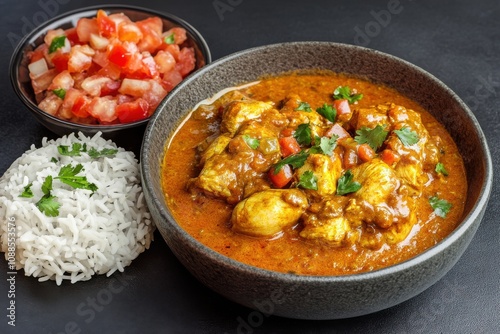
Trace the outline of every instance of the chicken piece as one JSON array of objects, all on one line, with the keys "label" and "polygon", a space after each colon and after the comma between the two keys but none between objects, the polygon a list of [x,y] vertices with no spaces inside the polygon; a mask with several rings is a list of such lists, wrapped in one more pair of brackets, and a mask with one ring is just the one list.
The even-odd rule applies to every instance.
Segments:
[{"label": "chicken piece", "polygon": [[319,203],[315,203],[310,206],[308,210],[303,216],[303,222],[304,227],[300,234],[300,236],[306,239],[327,241],[329,245],[341,246],[344,242],[348,233],[352,230],[348,220],[344,217],[343,210],[348,197],[335,196]]},{"label": "chicken piece", "polygon": [[366,127],[371,129],[376,127],[378,125],[384,125],[389,124],[389,120],[387,114],[388,107],[384,105],[379,105],[374,107],[368,108],[363,108],[354,110],[353,115],[350,121],[351,126],[355,129],[361,129],[362,127]]},{"label": "chicken piece", "polygon": [[247,121],[260,118],[265,111],[273,108],[273,104],[259,101],[247,100],[241,101],[236,101],[229,103],[223,112],[221,126],[221,132],[228,132],[232,136],[236,133],[242,124]]},{"label": "chicken piece", "polygon": [[222,153],[226,148],[231,140],[231,137],[227,134],[222,134],[214,139],[209,145],[203,152],[201,155],[200,164],[204,165],[207,160],[216,155],[218,155]]},{"label": "chicken piece", "polygon": [[241,187],[238,182],[238,173],[240,162],[236,160],[229,159],[229,155],[226,153],[215,155],[206,160],[204,165],[199,175],[190,181],[190,187],[196,187],[202,190],[206,194],[214,197],[227,199],[232,198],[230,201],[238,201],[242,191]]},{"label": "chicken piece", "polygon": [[341,159],[335,151],[332,156],[321,154],[313,154],[309,155],[304,165],[297,170],[295,174],[296,181],[299,181],[301,176],[308,171],[312,171],[314,176],[317,178],[317,195],[322,196],[333,194],[336,192],[337,182],[342,170]]},{"label": "chicken piece", "polygon": [[351,195],[351,199],[346,209],[346,214],[351,221],[362,221],[366,223],[373,223],[383,228],[386,228],[392,225],[394,221],[394,216],[398,214],[397,207],[391,207],[391,203],[397,203],[395,200],[397,195],[396,191],[400,184],[399,180],[396,176],[394,170],[384,162],[378,159],[374,159],[369,162],[364,163],[352,169],[353,180],[361,184],[361,188]]},{"label": "chicken piece", "polygon": [[307,197],[301,190],[295,188],[293,189],[271,189],[255,193],[237,204],[233,210],[231,218],[232,230],[236,232],[251,236],[260,237],[270,237],[280,232],[286,227],[296,224],[309,205]]}]

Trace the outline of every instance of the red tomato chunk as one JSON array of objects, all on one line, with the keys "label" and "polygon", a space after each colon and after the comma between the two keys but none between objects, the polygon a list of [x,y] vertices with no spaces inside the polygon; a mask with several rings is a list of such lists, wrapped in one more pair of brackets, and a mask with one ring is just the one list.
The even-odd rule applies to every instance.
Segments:
[{"label": "red tomato chunk", "polygon": [[192,48],[181,46],[187,38],[185,29],[176,27],[163,31],[163,21],[157,16],[134,22],[123,13],[108,14],[100,9],[95,18],[81,18],[75,28],[48,30],[43,43],[28,55],[30,62],[29,68],[32,85],[36,95],[39,107],[46,112],[61,119],[87,124],[113,124],[134,122],[150,117],[162,99],[185,77],[195,69],[196,63],[195,54]]}]

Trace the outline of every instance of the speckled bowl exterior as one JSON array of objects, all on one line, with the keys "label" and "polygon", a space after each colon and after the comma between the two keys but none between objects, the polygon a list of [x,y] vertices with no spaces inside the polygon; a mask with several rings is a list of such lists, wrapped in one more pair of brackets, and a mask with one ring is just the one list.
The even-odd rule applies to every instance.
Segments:
[{"label": "speckled bowl exterior", "polygon": [[[302,319],[335,319],[359,316],[394,306],[422,292],[444,276],[457,261],[473,238],[482,218],[490,195],[492,184],[492,163],[486,139],[474,115],[455,93],[434,77],[421,69],[403,60],[377,51],[356,46],[324,42],[295,42],[259,47],[239,52],[221,59],[207,66],[178,86],[162,103],[147,127],[141,153],[142,178],[146,199],[157,227],[170,248],[187,269],[205,285],[231,300],[257,310],[262,313]],[[255,80],[266,75],[307,69],[325,69],[354,75],[393,87],[418,102],[438,119],[453,136],[465,161],[469,186],[463,221],[446,239],[418,256],[400,264],[371,272],[345,276],[300,276],[269,271],[243,264],[221,255],[201,244],[188,234],[175,222],[164,199],[160,181],[161,164],[166,143],[180,122],[198,102],[213,95],[224,88]]]},{"label": "speckled bowl exterior", "polygon": [[128,136],[136,139],[142,136],[149,118],[131,123],[110,125],[90,125],[80,124],[60,119],[46,113],[37,106],[29,75],[27,54],[41,44],[45,35],[48,30],[60,28],[65,29],[76,26],[79,19],[96,17],[98,9],[102,9],[109,14],[116,13],[125,13],[131,20],[136,21],[155,16],[162,18],[164,30],[176,26],[185,28],[187,32],[187,39],[183,45],[194,48],[196,60],[196,70],[211,62],[211,56],[209,48],[201,34],[190,24],[174,15],[135,6],[119,5],[107,5],[103,4],[84,8],[68,12],[54,18],[39,26],[21,40],[13,53],[10,64],[10,78],[14,91],[39,122],[53,132],[59,135],[66,135],[72,132],[81,132],[87,135],[92,135],[100,131],[108,139],[115,139],[119,136]]}]

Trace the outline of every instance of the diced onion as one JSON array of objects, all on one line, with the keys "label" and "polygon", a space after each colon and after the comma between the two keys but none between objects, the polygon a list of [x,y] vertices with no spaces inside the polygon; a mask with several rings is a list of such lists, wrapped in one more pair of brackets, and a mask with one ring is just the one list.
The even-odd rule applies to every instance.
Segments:
[{"label": "diced onion", "polygon": [[91,33],[90,36],[90,42],[91,47],[97,50],[101,50],[105,49],[108,45],[109,44],[109,40],[106,38],[93,33]]},{"label": "diced onion", "polygon": [[71,50],[71,44],[68,38],[65,38],[65,42],[63,47],[61,47],[61,52],[64,53],[69,53]]},{"label": "diced onion", "polygon": [[36,77],[48,71],[48,66],[44,58],[42,58],[30,64],[29,63],[28,68],[29,70],[32,75]]}]

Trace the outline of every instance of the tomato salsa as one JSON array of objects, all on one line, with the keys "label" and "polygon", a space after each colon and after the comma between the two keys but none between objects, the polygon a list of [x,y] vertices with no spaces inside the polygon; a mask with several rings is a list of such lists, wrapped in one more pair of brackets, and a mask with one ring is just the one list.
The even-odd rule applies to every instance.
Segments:
[{"label": "tomato salsa", "polygon": [[194,109],[167,143],[162,167],[162,183],[166,201],[178,224],[200,242],[220,253],[243,263],[270,270],[306,275],[345,275],[380,269],[409,259],[438,243],[454,229],[461,219],[467,188],[464,165],[455,143],[442,125],[416,102],[400,94],[394,89],[358,78],[327,72],[312,73],[294,73],[268,78],[224,92]]},{"label": "tomato salsa", "polygon": [[44,43],[28,54],[30,77],[39,108],[52,115],[62,119],[84,124],[108,124],[127,123],[141,120],[149,117],[166,94],[194,69],[196,61],[193,48],[182,46],[187,37],[185,28],[177,27],[164,31],[163,22],[159,17],[150,17],[140,21],[133,22],[129,17],[122,13],[107,14],[104,10],[99,10],[96,17],[79,19],[75,28],[49,30],[44,38]]}]

